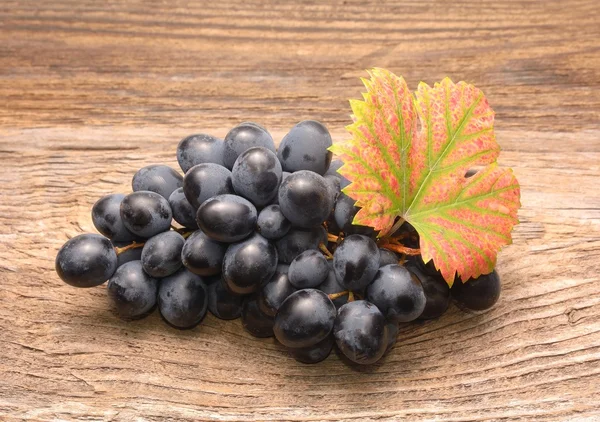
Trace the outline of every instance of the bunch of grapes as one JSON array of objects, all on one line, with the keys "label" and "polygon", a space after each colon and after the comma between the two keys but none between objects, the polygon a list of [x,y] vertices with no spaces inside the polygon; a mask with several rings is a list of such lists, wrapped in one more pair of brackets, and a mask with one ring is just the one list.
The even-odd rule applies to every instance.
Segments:
[{"label": "bunch of grapes", "polygon": [[[314,363],[324,360],[335,346],[352,362],[369,365],[379,360],[395,342],[400,325],[418,319],[438,318],[447,309],[451,296],[465,309],[488,310],[499,298],[500,282],[496,272],[463,282],[456,282],[451,290],[431,262],[425,265],[418,255],[409,256],[387,249],[372,228],[351,224],[358,210],[352,199],[340,191],[350,182],[337,172],[343,163],[331,159],[332,138],[325,126],[315,121],[305,121],[295,125],[283,139],[277,151],[269,131],[256,123],[242,123],[231,130],[223,140],[207,135],[192,135],[180,141],[176,156],[185,176],[165,165],[153,165],[142,168],[133,177],[131,194],[110,194],[97,201],[92,209],[92,220],[100,234],[82,234],[71,239],[58,251],[55,268],[62,280],[75,287],[94,287],[108,281],[107,292],[113,307],[123,319],[140,319],[157,308],[166,323],[181,330],[198,326],[209,310],[215,317],[227,320],[241,317],[243,327],[255,337],[275,337],[299,362]],[[419,248],[418,234],[405,222],[391,238],[409,248]]]}]

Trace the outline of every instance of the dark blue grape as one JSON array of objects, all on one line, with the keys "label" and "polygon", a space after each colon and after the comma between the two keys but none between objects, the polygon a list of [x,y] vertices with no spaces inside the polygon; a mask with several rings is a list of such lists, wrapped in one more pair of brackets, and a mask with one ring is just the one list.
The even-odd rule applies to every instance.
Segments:
[{"label": "dark blue grape", "polygon": [[328,149],[332,144],[332,139],[326,127],[317,121],[309,120],[301,122],[294,126],[286,136],[282,140],[278,150],[278,156],[284,170],[290,172],[295,172],[301,170],[308,170],[323,175],[327,170],[331,162],[332,154]]},{"label": "dark blue grape", "polygon": [[251,295],[244,299],[241,316],[243,328],[255,337],[262,338],[272,337],[273,335],[274,318],[268,316],[261,311],[258,304],[257,295]]},{"label": "dark blue grape", "polygon": [[139,191],[128,195],[122,200],[120,211],[121,217],[126,228],[133,233],[144,238],[149,238],[159,233],[169,230],[172,219],[172,212],[168,202],[165,198],[158,194],[150,191]]},{"label": "dark blue grape", "polygon": [[150,276],[158,278],[162,278],[172,274],[178,270],[182,266],[181,253],[185,240],[180,234],[174,231],[167,231],[152,237],[145,242],[141,256],[141,260],[144,271]]},{"label": "dark blue grape", "polygon": [[201,277],[190,272],[182,267],[179,271],[163,279],[160,284],[158,298],[158,303],[160,312],[165,321],[175,328],[184,329],[192,328],[199,324],[206,314],[208,303],[208,293],[207,288]]},{"label": "dark blue grape", "polygon": [[55,265],[56,271],[60,278],[66,283],[75,287],[92,287],[100,285],[109,279],[113,274],[117,267],[117,256],[111,241],[101,235],[93,234],[81,234],[67,241],[61,248],[56,256]]},{"label": "dark blue grape", "polygon": [[330,354],[334,344],[334,338],[332,334],[330,334],[323,340],[315,345],[304,348],[295,348],[289,349],[290,354],[299,362],[307,364],[316,364],[326,359]]},{"label": "dark blue grape", "polygon": [[290,295],[297,290],[289,281],[287,272],[290,268],[286,265],[282,264],[277,266],[277,268],[271,279],[262,287],[258,296],[258,301],[261,311],[267,315],[273,317],[276,315],[277,311],[285,299]]},{"label": "dark blue grape", "polygon": [[375,231],[371,227],[359,225],[355,225],[352,223],[355,216],[360,208],[356,207],[354,199],[353,199],[342,192],[337,198],[335,205],[334,216],[337,225],[340,229],[343,232],[347,235],[355,234],[359,234],[371,237],[375,235]]},{"label": "dark blue grape", "polygon": [[399,324],[397,323],[388,321],[386,325],[388,330],[388,342],[386,348],[386,352],[387,352],[394,346],[397,341],[398,334],[399,330]]},{"label": "dark blue grape", "polygon": [[320,251],[314,250],[306,250],[295,258],[290,265],[288,275],[290,283],[295,287],[299,289],[315,288],[325,281],[329,272],[329,266],[326,259]]},{"label": "dark blue grape", "polygon": [[229,246],[225,254],[222,270],[224,279],[230,291],[236,294],[248,294],[258,291],[262,285],[268,282],[275,272],[277,265],[277,252],[275,246],[271,244],[268,240],[258,234],[255,234],[247,239]]},{"label": "dark blue grape", "polygon": [[271,203],[277,194],[281,180],[282,174],[281,164],[274,153],[268,149],[263,147],[254,147],[245,151],[239,155],[232,169],[232,184],[234,189],[237,194],[250,200],[255,206],[260,207]]},{"label": "dark blue grape", "polygon": [[323,177],[316,173],[309,171],[302,170],[294,173],[287,177],[281,184],[278,195],[279,203],[282,212],[291,223],[298,227],[308,228],[319,225],[325,221],[333,208],[332,196],[330,194],[327,183]]},{"label": "dark blue grape", "polygon": [[229,292],[220,276],[218,280],[208,285],[208,310],[217,318],[225,320],[230,320],[238,318],[241,316],[243,300],[243,296],[236,295]]},{"label": "dark blue grape", "polygon": [[173,218],[176,222],[189,229],[194,230],[198,229],[196,218],[197,209],[192,206],[186,198],[182,188],[179,188],[173,192],[169,198],[169,203],[172,210]]},{"label": "dark blue grape", "polygon": [[384,315],[380,311],[375,305],[363,300],[358,300],[346,304],[341,307],[335,320],[335,325],[333,331],[336,343],[341,352],[352,362],[360,364],[372,364],[378,361],[382,357],[386,350],[388,343],[388,329]]},{"label": "dark blue grape", "polygon": [[238,156],[248,149],[254,147],[264,147],[275,153],[276,151],[274,142],[271,136],[262,126],[248,122],[244,122],[232,129],[225,137],[224,142],[223,162],[225,167],[232,169]]},{"label": "dark blue grape", "polygon": [[159,194],[168,200],[173,191],[181,187],[183,182],[183,177],[176,171],[170,167],[165,165],[149,165],[138,170],[135,174],[132,180],[132,188],[134,192],[141,191],[151,191]]},{"label": "dark blue grape", "polygon": [[304,289],[293,293],[281,304],[275,318],[274,333],[278,341],[287,347],[293,348],[310,347],[325,339],[332,331],[336,314],[336,308],[326,294],[319,290],[313,289]]},{"label": "dark blue grape", "polygon": [[158,286],[158,280],[150,276],[143,270],[141,261],[131,261],[119,267],[110,279],[107,288],[108,296],[113,306],[121,318],[130,319],[137,319],[145,316],[156,306]]},{"label": "dark blue grape", "polygon": [[262,236],[273,241],[279,239],[288,233],[291,227],[291,222],[285,218],[278,205],[274,204],[266,207],[259,213],[257,220],[257,226],[258,230]]},{"label": "dark blue grape", "polygon": [[377,306],[388,320],[396,322],[409,322],[414,320],[420,316],[425,308],[426,300],[425,294],[422,286],[417,277],[416,277],[404,267],[393,264],[382,267],[378,270],[372,283],[367,287],[366,294],[366,299]]},{"label": "dark blue grape", "polygon": [[121,201],[126,197],[122,194],[111,194],[103,197],[96,202],[92,208],[92,221],[97,230],[103,235],[115,242],[131,242],[139,238],[128,230],[123,223],[120,212]]},{"label": "dark blue grape", "polygon": [[220,273],[225,253],[227,249],[227,244],[215,241],[207,236],[200,230],[198,230],[191,235],[186,240],[181,253],[181,257],[183,264],[189,271],[202,276],[208,276],[215,275]]},{"label": "dark blue grape", "polygon": [[392,251],[389,250],[384,248],[379,248],[380,254],[379,267],[382,267],[386,265],[394,264],[398,264],[399,260],[398,256]]},{"label": "dark blue grape", "polygon": [[331,199],[331,203],[335,206],[337,199],[341,193],[340,190],[340,182],[339,178],[332,176],[325,176],[324,179],[327,185],[329,194]]},{"label": "dark blue grape", "polygon": [[203,203],[198,210],[197,215],[197,221],[199,226],[205,234],[215,240],[222,242],[230,243],[239,241],[247,237],[254,231],[257,220],[257,211],[253,204],[247,200],[239,196],[226,194],[213,197]]},{"label": "dark blue grape", "polygon": [[318,226],[308,230],[292,228],[285,236],[275,242],[279,259],[283,263],[289,264],[299,255],[303,252],[310,249],[317,249],[320,243],[326,243],[327,234],[323,227]]},{"label": "dark blue grape", "polygon": [[419,318],[422,319],[430,319],[439,317],[447,310],[450,300],[450,288],[440,274],[432,275],[423,270],[419,265],[407,265],[406,268],[417,277],[420,281],[424,291],[426,299],[425,307]]},{"label": "dark blue grape", "polygon": [[331,162],[324,176],[334,176],[341,180],[342,176],[336,171],[344,164],[342,160],[337,159],[332,161]]},{"label": "dark blue grape", "polygon": [[211,163],[223,165],[223,141],[213,136],[205,134],[195,134],[182,139],[178,145],[177,150],[177,159],[180,166],[184,173],[196,165],[206,163]]},{"label": "dark blue grape", "polygon": [[494,269],[491,273],[475,278],[470,278],[464,284],[457,278],[452,286],[451,293],[453,297],[461,307],[471,310],[478,311],[486,310],[492,307],[499,299],[501,291],[501,284],[499,276]]},{"label": "dark blue grape", "polygon": [[[346,288],[341,285],[338,281],[332,268],[330,267],[327,277],[323,283],[318,287],[318,289],[329,295],[346,291]],[[345,295],[331,300],[335,306],[337,310],[348,301],[348,297],[349,296]]]},{"label": "dark blue grape", "polygon": [[231,177],[231,173],[226,167],[211,163],[199,164],[193,167],[186,173],[183,183],[183,191],[190,204],[197,209],[208,199],[217,195],[230,194],[234,194]]},{"label": "dark blue grape", "polygon": [[379,250],[375,242],[371,239],[365,236],[359,235],[352,235],[347,237],[339,244],[334,253],[333,262],[333,268],[339,282],[349,290],[361,290],[371,283],[379,267]]}]

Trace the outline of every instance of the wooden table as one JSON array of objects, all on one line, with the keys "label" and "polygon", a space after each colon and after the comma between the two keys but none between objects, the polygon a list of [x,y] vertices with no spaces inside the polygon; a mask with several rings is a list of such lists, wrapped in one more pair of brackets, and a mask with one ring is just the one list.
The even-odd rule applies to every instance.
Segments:
[{"label": "wooden table", "polygon": [[[504,420],[600,421],[600,7],[597,1],[463,2],[349,0],[300,6],[297,1],[142,2],[57,1],[45,2],[4,0],[0,10],[0,420],[170,421],[233,420],[475,421]],[[359,79],[373,65],[404,75],[413,90],[421,79],[431,84],[447,75],[474,83],[484,91],[496,112],[496,134],[503,149],[500,164],[513,167],[522,186],[521,223],[514,232],[514,244],[502,251],[497,265],[505,286],[498,306],[483,315],[465,314],[453,306],[442,319],[403,327],[398,344],[382,363],[370,368],[348,368],[335,355],[313,367],[296,363],[271,340],[257,340],[244,332],[239,321],[225,322],[209,316],[201,326],[185,333],[168,328],[157,315],[134,323],[122,322],[109,311],[104,286],[84,291],[66,286],[54,273],[55,252],[70,236],[94,231],[89,211],[96,198],[112,192],[128,192],[133,171],[152,162],[176,166],[175,147],[182,136],[203,130],[222,136],[239,121],[252,120],[268,126],[278,141],[290,126],[303,119],[315,118],[327,124],[337,141],[347,137],[343,127],[349,122],[348,98],[358,98],[363,89]]]}]

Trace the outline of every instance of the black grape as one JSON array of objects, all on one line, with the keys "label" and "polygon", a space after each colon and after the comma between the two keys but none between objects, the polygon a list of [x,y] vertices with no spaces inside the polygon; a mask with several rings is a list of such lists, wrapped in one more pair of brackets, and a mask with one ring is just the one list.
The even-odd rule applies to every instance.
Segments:
[{"label": "black grape", "polygon": [[126,197],[122,194],[111,194],[103,197],[96,202],[92,208],[92,221],[97,230],[103,235],[115,242],[130,242],[139,238],[129,231],[123,223],[120,212],[121,201]]},{"label": "black grape", "polygon": [[156,193],[148,191],[139,191],[128,195],[122,200],[120,211],[121,217],[126,228],[130,231],[137,235],[145,238],[149,238],[159,233],[169,230],[172,219],[172,212],[168,202],[165,198]]},{"label": "black grape", "polygon": [[299,289],[315,288],[324,282],[329,272],[329,266],[326,259],[321,252],[314,250],[307,250],[296,257],[290,265],[288,275],[290,283],[295,287]]},{"label": "black grape", "polygon": [[398,256],[392,251],[383,248],[379,248],[380,254],[379,267],[382,267],[386,265],[394,264],[398,264],[399,260]]},{"label": "black grape", "polygon": [[331,161],[332,153],[327,149],[332,146],[332,139],[326,127],[317,121],[308,120],[301,122],[294,126],[281,142],[278,152],[278,156],[284,170],[290,172],[295,172],[301,170],[308,170],[323,175],[329,167]]},{"label": "black grape", "polygon": [[226,194],[213,197],[204,202],[197,211],[197,221],[199,226],[205,234],[215,240],[222,242],[230,243],[239,241],[247,237],[254,231],[257,220],[257,211],[253,204],[247,200],[239,196]]},{"label": "black grape", "polygon": [[388,343],[388,327],[384,316],[378,308],[373,304],[363,300],[358,300],[346,304],[341,307],[335,320],[335,325],[333,331],[336,343],[341,352],[354,363],[363,364],[371,364],[376,362],[382,357],[386,350]]},{"label": "black grape", "polygon": [[486,310],[492,307],[499,299],[501,291],[501,284],[499,276],[495,269],[491,273],[475,278],[470,278],[464,283],[457,277],[451,289],[451,294],[461,307],[471,310],[478,311]]},{"label": "black grape", "polygon": [[261,311],[267,315],[273,317],[276,315],[278,309],[286,298],[297,290],[289,281],[287,273],[289,269],[288,265],[279,264],[272,278],[262,288],[258,296],[258,301]]},{"label": "black grape", "polygon": [[[139,247],[137,248],[133,248],[127,249],[117,254],[117,268],[124,264],[128,262],[137,260],[141,260],[141,256],[143,248]],[[130,245],[130,242],[114,242],[113,244],[115,248],[122,248]]]},{"label": "black grape", "polygon": [[243,296],[236,295],[229,292],[220,276],[218,280],[208,285],[208,310],[217,318],[225,320],[230,320],[238,318],[241,316],[243,300]]},{"label": "black grape", "polygon": [[60,278],[66,283],[75,287],[92,287],[100,285],[109,279],[113,274],[117,268],[117,256],[111,241],[101,235],[93,234],[81,234],[67,241],[61,248],[56,256],[55,265],[56,271]]},{"label": "black grape", "polygon": [[197,209],[192,206],[186,198],[182,188],[178,188],[173,192],[169,198],[169,203],[172,210],[173,218],[176,222],[189,229],[194,230],[198,229],[196,218]]},{"label": "black grape", "polygon": [[150,276],[143,270],[141,261],[131,261],[119,267],[110,279],[107,288],[108,295],[113,306],[121,318],[130,319],[134,319],[144,317],[155,307],[157,299],[158,280]]},{"label": "black grape", "polygon": [[334,176],[340,179],[341,181],[342,176],[338,172],[337,170],[344,164],[342,160],[337,159],[332,161],[331,162],[324,176]]},{"label": "black grape", "polygon": [[272,337],[273,335],[274,318],[268,316],[261,311],[259,307],[256,295],[252,295],[245,298],[243,302],[242,311],[241,315],[243,328],[255,337],[262,338]]},{"label": "black grape", "polygon": [[386,348],[386,352],[390,350],[395,344],[397,340],[399,329],[399,324],[397,323],[388,321],[386,325],[388,330],[388,342]]},{"label": "black grape", "polygon": [[359,209],[359,208],[355,206],[355,200],[342,192],[337,198],[335,205],[334,216],[337,225],[346,235],[355,234],[360,234],[371,237],[375,234],[373,228],[366,226],[352,224],[354,218]]},{"label": "black grape", "polygon": [[377,306],[388,320],[396,322],[409,322],[414,320],[420,316],[425,308],[426,300],[425,294],[422,286],[418,278],[402,266],[393,264],[382,267],[378,270],[372,283],[367,287],[366,294],[366,299]]},{"label": "black grape", "polygon": [[379,250],[375,242],[371,239],[365,236],[359,235],[352,235],[347,237],[339,244],[334,253],[333,262],[333,268],[339,282],[349,290],[361,290],[371,283],[379,267]]},{"label": "black grape", "polygon": [[288,349],[293,358],[302,363],[309,364],[318,363],[326,359],[330,354],[335,341],[333,335],[330,334],[323,340],[315,345],[304,348],[296,348]]},{"label": "black grape", "polygon": [[279,259],[283,263],[289,264],[299,255],[303,252],[310,249],[317,249],[320,243],[327,243],[327,233],[323,227],[319,226],[308,230],[292,228],[285,236],[275,242]]},{"label": "black grape", "polygon": [[439,317],[447,310],[450,300],[450,288],[443,278],[439,274],[431,275],[418,266],[414,265],[407,265],[407,269],[415,275],[420,281],[424,291],[426,299],[426,304],[424,309],[419,318],[422,319],[430,319]]},{"label": "black grape", "polygon": [[223,165],[223,140],[206,134],[195,134],[187,137],[181,140],[177,148],[177,159],[180,166],[184,173],[196,165],[206,163],[211,163]]},{"label": "black grape", "polygon": [[250,200],[255,206],[260,207],[264,206],[272,202],[277,193],[281,181],[282,173],[281,165],[275,154],[267,148],[261,147],[253,147],[240,154],[235,162],[232,171],[232,184],[234,189],[237,194]]},{"label": "black grape", "polygon": [[135,174],[132,180],[132,188],[134,192],[141,191],[151,191],[159,194],[168,200],[173,191],[181,187],[183,182],[183,177],[176,171],[170,167],[165,165],[149,165],[138,170]]},{"label": "black grape", "polygon": [[[329,295],[346,291],[346,288],[341,285],[338,281],[332,268],[330,268],[326,280],[317,288],[320,290]],[[332,301],[335,306],[337,310],[348,301],[348,297],[349,296],[345,295],[332,300]]]},{"label": "black grape", "polygon": [[333,206],[332,198],[329,191],[327,183],[323,177],[316,173],[310,171],[302,170],[292,174],[285,179],[281,184],[278,195],[279,203],[281,210],[286,217],[294,225],[298,227],[309,228],[323,223],[327,218]]},{"label": "black grape", "polygon": [[217,195],[228,194],[233,194],[234,192],[232,184],[231,173],[227,168],[213,163],[199,164],[191,168],[186,174],[183,181],[183,191],[190,204],[197,209],[208,199]]},{"label": "black grape", "polygon": [[335,206],[337,199],[341,192],[340,191],[340,182],[339,178],[332,176],[325,176],[324,179],[327,185],[329,194],[331,199],[331,203]]},{"label": "black grape", "polygon": [[225,137],[224,142],[223,162],[225,167],[232,169],[235,162],[239,155],[251,147],[264,147],[275,153],[276,151],[274,142],[270,134],[262,126],[249,122],[245,122],[233,128]]},{"label": "black grape", "polygon": [[208,293],[207,288],[201,277],[190,272],[182,267],[179,271],[163,279],[160,284],[158,298],[158,304],[161,315],[168,324],[176,328],[183,329],[192,328],[199,324],[206,314],[208,303]]},{"label": "black grape", "polygon": [[268,240],[258,234],[255,234],[247,239],[229,246],[224,257],[222,270],[224,279],[230,291],[236,294],[247,294],[258,291],[262,285],[268,282],[275,272],[277,265],[277,252],[275,246],[271,244]]},{"label": "black grape", "polygon": [[326,294],[319,290],[313,289],[304,289],[293,293],[282,303],[275,318],[274,333],[277,340],[285,346],[293,348],[308,347],[312,346],[323,340],[331,333],[336,315],[336,308]]},{"label": "black grape", "polygon": [[215,241],[207,236],[201,230],[197,230],[187,238],[181,252],[181,258],[184,266],[190,271],[198,275],[205,276],[220,274],[225,253],[227,249],[227,244]]},{"label": "black grape", "polygon": [[285,217],[281,211],[279,205],[274,204],[266,207],[258,213],[257,224],[258,230],[263,237],[272,240],[277,240],[287,234],[291,227],[291,223]]},{"label": "black grape", "polygon": [[150,276],[158,278],[162,278],[172,274],[178,270],[182,266],[181,253],[185,240],[180,234],[174,231],[168,231],[154,236],[146,241],[142,251],[141,260],[144,271]]}]

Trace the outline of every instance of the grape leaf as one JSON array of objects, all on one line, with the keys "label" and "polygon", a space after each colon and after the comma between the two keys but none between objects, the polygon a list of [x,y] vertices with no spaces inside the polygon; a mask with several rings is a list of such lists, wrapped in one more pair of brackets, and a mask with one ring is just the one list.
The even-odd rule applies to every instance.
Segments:
[{"label": "grape leaf", "polygon": [[[520,189],[511,169],[500,168],[496,161],[500,151],[493,130],[494,114],[482,92],[472,85],[462,82],[455,84],[448,77],[431,87],[422,82],[413,96],[403,79],[386,70],[376,68],[369,71],[370,79],[362,79],[368,91],[363,96],[365,100],[350,100],[354,123],[346,127],[353,137],[349,141],[332,145],[331,150],[345,163],[338,171],[351,182],[344,190],[361,208],[352,223],[374,227],[383,236],[389,235],[399,216],[410,224],[419,232],[421,256],[426,263],[431,259],[451,286],[457,274],[463,280],[491,272],[495,266],[497,254],[501,247],[512,242],[511,230],[518,221],[516,212],[520,206]],[[466,177],[467,171],[475,167],[483,168],[471,177]]]}]

